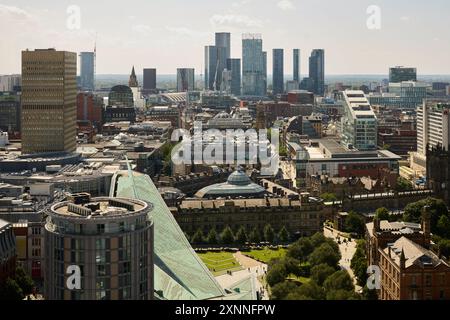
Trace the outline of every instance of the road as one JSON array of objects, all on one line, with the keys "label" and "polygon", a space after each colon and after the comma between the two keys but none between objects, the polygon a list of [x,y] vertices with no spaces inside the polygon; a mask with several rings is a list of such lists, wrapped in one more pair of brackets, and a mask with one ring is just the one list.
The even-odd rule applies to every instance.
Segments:
[{"label": "road", "polygon": [[[342,257],[339,262],[340,268],[347,270],[353,280],[355,287],[355,291],[358,292],[362,289],[358,284],[357,286],[357,281],[355,276],[350,266],[352,259],[356,251],[356,246],[357,246],[356,242],[353,238],[352,241],[347,241],[347,243],[343,243],[339,244],[339,249]],[[331,231],[324,227],[324,235],[329,238],[332,238],[337,244],[337,238],[339,238],[338,232],[337,230]],[[344,237],[340,237],[341,241]]]}]

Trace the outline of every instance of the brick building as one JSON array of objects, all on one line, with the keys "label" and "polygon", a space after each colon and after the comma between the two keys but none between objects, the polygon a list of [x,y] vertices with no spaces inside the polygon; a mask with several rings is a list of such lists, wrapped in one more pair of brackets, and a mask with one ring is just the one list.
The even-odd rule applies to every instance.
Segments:
[{"label": "brick building", "polygon": [[403,236],[383,249],[379,249],[380,258],[381,280],[381,288],[379,298],[382,300],[450,300],[450,267],[448,263],[441,259],[436,254]]}]

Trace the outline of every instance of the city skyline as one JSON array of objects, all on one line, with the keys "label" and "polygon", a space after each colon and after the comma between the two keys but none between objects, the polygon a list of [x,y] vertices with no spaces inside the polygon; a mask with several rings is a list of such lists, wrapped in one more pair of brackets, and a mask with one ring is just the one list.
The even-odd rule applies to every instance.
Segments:
[{"label": "city skyline", "polygon": [[[8,30],[14,29],[20,36],[10,41],[0,55],[0,74],[20,73],[20,51],[27,49],[54,47],[58,50],[77,52],[93,51],[97,38],[97,74],[127,74],[132,62],[138,71],[146,67],[158,68],[158,74],[175,74],[178,67],[186,67],[204,70],[204,45],[214,42],[214,32],[231,32],[231,57],[240,58],[242,33],[261,33],[264,41],[263,50],[271,53],[273,48],[282,48],[290,54],[294,48],[302,49],[301,70],[308,70],[307,59],[312,49],[323,48],[327,53],[327,74],[387,74],[389,67],[399,65],[418,67],[418,74],[450,74],[450,65],[444,62],[450,51],[450,45],[441,34],[441,30],[448,30],[450,22],[438,18],[441,11],[450,6],[448,2],[437,0],[426,3],[399,1],[395,5],[382,0],[377,4],[381,10],[381,30],[370,30],[367,26],[369,1],[348,0],[346,7],[328,0],[317,3],[308,3],[292,0],[272,0],[262,4],[252,0],[238,0],[225,3],[209,3],[199,0],[190,1],[191,7],[181,6],[178,0],[147,3],[138,0],[130,2],[130,7],[119,10],[110,5],[106,11],[101,4],[78,1],[81,21],[80,29],[71,30],[66,27],[71,11],[67,12],[71,4],[65,1],[53,3],[46,1],[31,5],[22,0],[14,1],[4,1],[0,6],[0,23],[3,38],[8,39]],[[154,16],[150,22],[146,12],[156,9],[162,13],[170,11],[172,21],[168,24],[164,14]],[[284,70],[292,70],[292,59],[287,57]],[[99,9],[105,11],[108,15],[98,16]],[[267,68],[272,71],[271,56]],[[324,19],[323,12],[333,12]],[[431,51],[435,59],[426,58]],[[122,62],[125,55],[131,63]],[[353,50],[357,40],[359,49]],[[134,10],[139,5],[140,11]]]}]

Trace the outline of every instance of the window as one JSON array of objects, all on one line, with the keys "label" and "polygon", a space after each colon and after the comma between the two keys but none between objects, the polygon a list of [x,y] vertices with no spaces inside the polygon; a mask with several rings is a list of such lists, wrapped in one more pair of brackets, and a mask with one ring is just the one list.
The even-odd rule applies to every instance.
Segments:
[{"label": "window", "polygon": [[105,231],[105,225],[103,224],[98,224],[97,227],[97,233],[99,234],[103,234]]},{"label": "window", "polygon": [[426,286],[428,287],[432,286],[432,276],[430,275],[426,275],[425,282],[426,282]]}]

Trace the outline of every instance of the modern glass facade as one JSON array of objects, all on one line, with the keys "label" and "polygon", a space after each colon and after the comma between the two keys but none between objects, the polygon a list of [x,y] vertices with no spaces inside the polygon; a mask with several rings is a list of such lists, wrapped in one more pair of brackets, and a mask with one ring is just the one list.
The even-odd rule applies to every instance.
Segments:
[{"label": "modern glass facade", "polygon": [[311,54],[309,61],[309,78],[311,79],[313,87],[313,93],[320,95],[324,95],[325,91],[325,53],[323,49],[314,49]]},{"label": "modern glass facade", "polygon": [[415,68],[395,67],[389,69],[389,82],[393,83],[397,83],[405,81],[417,81],[417,69]]},{"label": "modern glass facade", "polygon": [[94,91],[95,89],[94,77],[95,67],[95,52],[80,52],[80,68],[81,86],[83,90],[90,91]]},{"label": "modern glass facade", "polygon": [[282,49],[273,49],[273,74],[272,72],[273,78],[273,93],[274,95],[281,94],[284,92],[284,50]]},{"label": "modern glass facade", "polygon": [[344,115],[342,118],[342,143],[350,149],[357,149],[363,151],[377,149],[377,119],[373,110],[365,96],[364,91],[344,91],[342,94],[342,99],[344,103]]},{"label": "modern glass facade", "polygon": [[243,36],[242,45],[242,60],[243,75],[242,79],[243,83],[243,95],[252,96],[266,96],[266,66],[263,51],[263,42],[260,34],[248,34]]},{"label": "modern glass facade", "polygon": [[299,84],[300,82],[300,49],[293,49],[293,80],[298,82]]},{"label": "modern glass facade", "polygon": [[231,94],[236,96],[240,96],[241,94],[241,59],[228,59],[227,62],[227,68],[231,73],[231,84],[230,86]]},{"label": "modern glass facade", "polygon": [[157,70],[153,68],[145,68],[143,71],[143,89],[144,93],[151,92],[152,90],[156,90],[156,78]]},{"label": "modern glass facade", "polygon": [[177,91],[180,92],[185,92],[194,91],[195,89],[195,70],[192,68],[180,68],[178,69],[177,70]]}]

